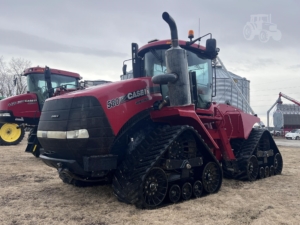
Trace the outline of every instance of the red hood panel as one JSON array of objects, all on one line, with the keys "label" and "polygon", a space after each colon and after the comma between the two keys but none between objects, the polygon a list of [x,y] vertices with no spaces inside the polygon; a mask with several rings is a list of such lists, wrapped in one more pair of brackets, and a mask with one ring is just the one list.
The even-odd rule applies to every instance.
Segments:
[{"label": "red hood panel", "polygon": [[57,99],[68,98],[74,98],[82,96],[93,96],[97,98],[103,109],[106,115],[112,129],[115,135],[117,135],[119,131],[126,122],[135,115],[140,112],[152,107],[154,102],[161,99],[160,89],[160,85],[154,85],[151,81],[151,77],[147,77],[143,78],[139,78],[115,82],[89,88],[84,90],[76,91],[59,96],[46,100],[46,102]]},{"label": "red hood panel", "polygon": [[14,96],[4,99],[0,101],[0,111],[11,111],[15,117],[31,117],[33,118],[40,117],[40,112],[39,105],[37,99],[37,95],[33,93],[29,93],[25,94]]}]

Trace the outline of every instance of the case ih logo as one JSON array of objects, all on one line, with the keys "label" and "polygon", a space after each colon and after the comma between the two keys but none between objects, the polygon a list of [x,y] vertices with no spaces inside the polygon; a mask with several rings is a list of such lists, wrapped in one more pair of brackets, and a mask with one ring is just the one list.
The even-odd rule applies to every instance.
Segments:
[{"label": "case ih logo", "polygon": [[37,99],[29,99],[27,100],[21,100],[14,102],[12,102],[8,103],[8,107],[9,107],[19,104],[25,103],[29,103],[29,104],[37,102]]},{"label": "case ih logo", "polygon": [[123,103],[140,97],[145,96],[148,94],[150,94],[150,90],[148,89],[141,89],[136,91],[127,93],[125,96],[123,96],[113,99],[107,101],[107,107],[108,109],[113,108]]},{"label": "case ih logo", "polygon": [[[130,92],[123,96],[113,99],[107,101],[107,108],[110,109],[115,107],[125,102],[127,102],[143,96],[147,96],[147,95],[156,93],[160,93],[160,86],[154,86],[152,87],[146,88],[131,92]],[[135,103],[137,104],[141,104],[141,103],[149,100],[150,99],[146,98]]]}]

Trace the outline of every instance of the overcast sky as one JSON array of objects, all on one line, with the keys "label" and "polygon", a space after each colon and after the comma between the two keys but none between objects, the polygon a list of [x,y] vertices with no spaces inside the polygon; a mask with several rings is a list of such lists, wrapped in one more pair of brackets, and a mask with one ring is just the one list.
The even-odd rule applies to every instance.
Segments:
[{"label": "overcast sky", "polygon": [[[166,39],[170,37],[170,33],[166,23],[161,18],[162,12],[167,11],[176,21],[180,39],[187,40],[188,29],[193,29],[198,37],[200,20],[200,36],[210,32],[217,40],[217,44],[220,49],[219,56],[229,71],[250,80],[250,104],[259,117],[266,123],[266,112],[278,97],[278,93],[282,92],[300,101],[300,60],[300,24],[300,1],[294,0],[267,0],[263,1],[215,0],[206,1],[202,0],[154,0],[150,1],[136,0],[109,1],[99,0],[53,0],[49,1],[35,0],[0,0],[0,55],[8,60],[12,57],[21,57],[31,61],[34,66],[46,66],[77,72],[86,79],[103,79],[117,81],[122,71],[122,64],[124,60],[130,58],[130,48],[133,41],[141,46],[153,39]],[[250,15],[265,14],[271,15],[272,23],[276,24],[282,35],[279,41],[272,38],[263,44],[256,35],[252,40],[246,40],[243,34],[243,28],[250,19]],[[284,104],[291,102],[283,99]]]}]

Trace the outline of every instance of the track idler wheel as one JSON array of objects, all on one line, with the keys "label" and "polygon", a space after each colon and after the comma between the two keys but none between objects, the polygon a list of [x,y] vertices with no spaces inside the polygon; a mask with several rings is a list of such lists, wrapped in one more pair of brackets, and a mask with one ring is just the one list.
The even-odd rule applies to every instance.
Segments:
[{"label": "track idler wheel", "polygon": [[169,191],[169,198],[172,203],[175,203],[179,201],[181,196],[181,190],[179,186],[180,185],[173,184],[175,185],[172,185]]},{"label": "track idler wheel", "polygon": [[259,176],[260,179],[263,179],[265,176],[265,171],[264,167],[260,167],[258,176]]},{"label": "track idler wheel", "polygon": [[187,182],[183,184],[182,189],[182,198],[185,200],[189,200],[191,198],[193,191],[191,183]]},{"label": "track idler wheel", "polygon": [[266,166],[265,169],[265,177],[269,177],[270,175],[270,171],[268,166]]},{"label": "track idler wheel", "polygon": [[168,182],[167,177],[164,171],[160,168],[152,168],[146,176],[143,183],[143,195],[144,205],[150,208],[156,207],[162,203],[167,193],[168,189]]},{"label": "track idler wheel", "polygon": [[202,194],[203,190],[203,186],[201,181],[199,180],[198,180],[194,182],[193,189],[193,193],[196,198],[200,198]]},{"label": "track idler wheel", "polygon": [[249,181],[253,181],[256,180],[256,179],[258,175],[258,169],[259,171],[258,161],[256,157],[257,156],[252,155],[249,159],[247,165],[247,177]]},{"label": "track idler wheel", "polygon": [[274,176],[275,174],[274,170],[274,166],[272,165],[271,164],[269,171],[270,169],[270,176]]},{"label": "track idler wheel", "polygon": [[281,174],[283,166],[283,162],[282,157],[280,153],[277,153],[274,158],[274,172],[276,175]]},{"label": "track idler wheel", "polygon": [[207,163],[203,170],[202,177],[202,181],[204,190],[209,193],[214,193],[218,191],[221,185],[222,181],[222,172],[219,168],[217,164],[214,162],[210,162],[208,163]]}]

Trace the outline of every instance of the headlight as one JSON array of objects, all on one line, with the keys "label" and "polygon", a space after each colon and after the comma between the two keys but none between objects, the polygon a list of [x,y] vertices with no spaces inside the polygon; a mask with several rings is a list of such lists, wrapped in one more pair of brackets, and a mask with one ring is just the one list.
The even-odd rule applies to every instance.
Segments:
[{"label": "headlight", "polygon": [[87,130],[85,129],[79,129],[81,130],[67,131],[67,139],[85,138],[89,138],[89,135]]},{"label": "headlight", "polygon": [[89,134],[87,130],[85,129],[78,129],[80,130],[66,131],[38,131],[37,133],[37,137],[42,138],[62,139],[78,139],[89,138]]},{"label": "headlight", "polygon": [[10,113],[0,113],[0,117],[11,117]]}]

